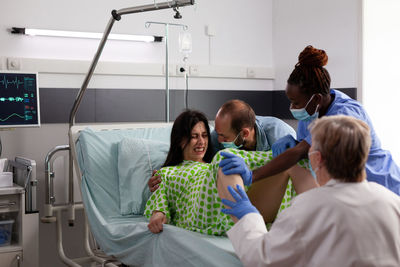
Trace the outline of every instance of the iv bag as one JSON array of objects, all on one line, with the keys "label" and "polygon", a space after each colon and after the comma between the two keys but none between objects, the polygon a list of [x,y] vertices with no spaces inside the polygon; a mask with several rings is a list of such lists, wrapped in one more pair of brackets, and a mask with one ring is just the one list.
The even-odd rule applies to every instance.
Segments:
[{"label": "iv bag", "polygon": [[181,53],[188,54],[192,52],[192,41],[191,34],[187,32],[180,32],[179,37],[179,50]]}]

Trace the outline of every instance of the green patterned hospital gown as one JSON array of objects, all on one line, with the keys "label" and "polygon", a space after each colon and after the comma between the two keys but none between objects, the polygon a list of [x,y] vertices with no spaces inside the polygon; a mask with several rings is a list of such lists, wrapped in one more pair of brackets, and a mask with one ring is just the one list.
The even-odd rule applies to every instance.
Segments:
[{"label": "green patterned hospital gown", "polygon": [[[154,192],[147,202],[144,214],[147,218],[150,218],[154,210],[160,211],[165,213],[169,223],[185,229],[211,235],[224,235],[234,224],[229,215],[222,213],[221,209],[223,206],[219,197],[216,184],[218,167],[222,157],[219,152],[214,157],[211,164],[195,162],[196,161],[184,161],[180,164],[176,166],[163,167],[159,172],[162,181],[160,184],[159,189]],[[243,158],[250,169],[254,169],[264,165],[272,159],[272,151],[248,151],[232,149],[225,149],[225,151],[235,154]],[[286,191],[280,207],[279,212],[290,205],[290,201],[295,194],[290,179]]]}]

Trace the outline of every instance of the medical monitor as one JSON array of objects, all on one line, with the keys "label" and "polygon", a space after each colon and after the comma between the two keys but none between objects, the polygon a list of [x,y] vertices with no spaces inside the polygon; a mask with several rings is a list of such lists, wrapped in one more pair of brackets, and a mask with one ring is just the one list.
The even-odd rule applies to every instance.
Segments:
[{"label": "medical monitor", "polygon": [[27,127],[40,127],[40,121],[39,92],[38,83],[38,73],[28,72],[17,72],[1,71],[0,69],[0,128]]}]

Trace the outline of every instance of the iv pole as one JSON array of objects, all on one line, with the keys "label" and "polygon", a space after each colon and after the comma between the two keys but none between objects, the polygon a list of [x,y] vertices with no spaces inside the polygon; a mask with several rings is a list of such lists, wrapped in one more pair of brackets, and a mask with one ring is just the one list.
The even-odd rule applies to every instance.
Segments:
[{"label": "iv pole", "polygon": [[74,225],[75,216],[74,209],[74,193],[73,170],[73,159],[72,154],[75,147],[71,129],[75,124],[75,117],[86,90],[93,74],[105,44],[115,21],[121,20],[121,16],[124,15],[151,11],[172,8],[177,8],[195,4],[195,0],[174,0],[165,2],[139,6],[135,7],[125,8],[118,10],[113,10],[111,13],[112,15],[106,27],[96,53],[92,61],[83,83],[77,95],[70,113],[69,122],[69,186],[68,184],[69,192],[68,201],[69,207],[69,217],[68,221],[70,226]]},{"label": "iv pole", "polygon": [[150,21],[145,23],[145,27],[148,28],[152,25],[150,24],[156,24],[165,25],[165,39],[166,55],[165,72],[166,82],[165,80],[166,86],[166,94],[165,98],[166,104],[166,111],[165,109],[166,117],[166,122],[169,122],[170,101],[169,98],[169,47],[168,42],[169,30],[169,26],[179,26],[183,28],[183,30],[188,30],[188,25],[170,23],[156,22]]}]

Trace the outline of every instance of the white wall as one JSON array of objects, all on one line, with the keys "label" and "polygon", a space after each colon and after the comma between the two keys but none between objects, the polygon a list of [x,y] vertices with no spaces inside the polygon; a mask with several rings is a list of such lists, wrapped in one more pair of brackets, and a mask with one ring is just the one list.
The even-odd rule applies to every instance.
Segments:
[{"label": "white wall", "polygon": [[331,75],[331,86],[335,88],[352,87],[359,87],[360,79],[359,75],[360,69],[361,25],[361,0],[273,0],[273,38],[274,66],[276,78],[274,88],[278,90],[284,90],[286,87],[286,81],[298,60],[299,53],[308,45],[312,45],[317,48],[323,49],[327,52],[329,59],[326,67]]},{"label": "white wall", "polygon": [[[189,64],[221,66],[231,67],[235,66],[272,67],[272,50],[271,1],[254,0],[248,1],[243,5],[241,1],[231,1],[225,0],[217,1],[203,0],[194,6],[182,8],[181,12],[183,16],[183,20],[173,20],[173,10],[166,10],[123,16],[121,21],[115,23],[112,32],[117,33],[146,34],[163,36],[165,32],[164,25],[153,25],[147,29],[144,25],[146,21],[157,21],[187,24],[193,39],[193,51],[189,57]],[[0,56],[6,57],[81,60],[91,60],[97,48],[99,40],[80,40],[64,38],[15,36],[5,31],[13,26],[24,27],[80,31],[103,32],[110,17],[110,10],[126,7],[126,1],[71,1],[58,3],[49,0],[32,3],[26,0],[19,1],[1,0],[6,3],[2,9],[2,18],[0,26],[0,39],[8,42],[0,42]],[[164,43],[147,43],[116,41],[108,41],[101,56],[102,61],[132,62],[141,63],[165,63],[165,48]],[[183,63],[183,55],[179,53],[178,44],[178,35],[182,28],[170,26],[169,39],[169,55],[170,63]],[[272,89],[272,81],[264,81],[250,80],[241,86],[242,89]],[[205,26],[210,26],[216,30],[216,37],[210,37],[205,34]],[[127,87],[123,80],[117,81],[111,77],[106,77],[117,87]],[[193,87],[207,89],[208,84],[203,84],[194,78]],[[236,83],[224,81],[224,84],[210,87],[214,89]],[[183,87],[181,83],[171,80],[171,87]],[[135,1],[135,4],[150,4],[154,1]],[[82,81],[83,77],[72,76],[71,81]],[[164,88],[164,83],[162,79],[158,79],[158,88]],[[252,11],[255,7],[263,11],[254,16]],[[262,32],[257,31],[262,24]],[[44,77],[47,86],[48,77]],[[130,79],[131,84],[137,82]],[[3,68],[5,63],[3,59]]]},{"label": "white wall", "polygon": [[400,1],[394,0],[379,1],[375,0],[364,1],[364,82],[364,95],[363,95],[365,106],[374,124],[375,130],[381,141],[384,149],[390,150],[396,162],[400,164],[400,142],[398,137],[400,129],[398,115],[398,100],[400,97],[399,70],[400,54],[399,50],[400,44],[400,37],[399,33],[400,25]]},{"label": "white wall", "polygon": [[[234,65],[249,64],[263,66],[272,66],[271,33],[271,1],[256,0],[246,1],[246,5],[241,1],[218,0],[220,1],[200,0],[196,6],[182,8],[181,12],[183,16],[183,20],[173,20],[173,10],[166,10],[123,16],[121,21],[115,23],[113,33],[149,34],[164,35],[164,30],[163,26],[152,25],[148,30],[144,26],[145,21],[156,21],[180,23],[187,24],[193,36],[193,52],[189,58],[198,64],[209,63],[208,51],[209,47],[209,38],[205,34],[205,25],[212,25],[216,30],[217,34],[211,41],[212,64],[219,65]],[[76,0],[66,1],[56,1],[2,0],[1,23],[0,39],[8,41],[0,43],[1,53],[8,56],[31,57],[38,58],[91,59],[97,46],[96,41],[58,39],[52,38],[22,38],[10,35],[4,30],[13,26],[52,29],[99,32],[103,32],[110,17],[110,10],[134,5],[154,3],[150,0],[128,2],[123,0],[111,1],[98,1],[94,0],[80,1]],[[102,56],[104,60],[154,63],[163,61],[164,46],[160,44],[131,43],[128,45],[124,42],[108,42]],[[171,28],[170,36],[171,44],[171,60],[180,58],[177,46],[179,29]],[[262,29],[261,34],[258,30],[261,25]],[[254,10],[263,10],[255,13]]]},{"label": "white wall", "polygon": [[[205,67],[213,67],[224,66],[227,70],[239,66],[257,68],[261,67],[261,77],[264,69],[270,70],[272,66],[272,50],[271,1],[251,0],[244,6],[240,2],[203,0],[197,6],[181,8],[183,20],[173,20],[173,10],[164,10],[124,16],[121,21],[115,23],[112,32],[117,33],[143,34],[164,36],[165,28],[161,25],[153,25],[147,29],[144,25],[146,21],[157,21],[187,24],[193,39],[193,52],[189,55],[188,65],[196,64]],[[2,6],[2,19],[0,23],[0,40],[8,40],[0,43],[0,69],[6,67],[7,58],[62,59],[74,62],[66,62],[58,64],[72,66],[70,69],[77,70],[74,74],[57,70],[57,74],[45,68],[41,73],[39,83],[43,87],[81,87],[85,72],[81,71],[83,65],[88,65],[98,46],[99,40],[81,40],[65,38],[43,37],[33,37],[9,34],[8,29],[14,26],[49,29],[80,31],[103,32],[110,17],[110,10],[125,7],[126,1],[82,1],[72,1],[56,4],[52,1],[41,1],[34,4],[26,0],[19,1],[1,0],[6,3]],[[165,64],[165,43],[148,43],[117,41],[107,41],[100,61],[150,64]],[[244,83],[242,80],[204,79],[193,77],[191,81],[191,89],[227,89],[231,86],[238,90],[273,90],[272,80],[247,79]],[[88,87],[104,88],[104,84],[112,84],[113,88],[142,88],[161,89],[165,87],[164,79],[160,77],[149,79],[130,76],[103,75],[92,80]],[[170,26],[169,37],[169,64],[183,64],[183,57],[178,48],[178,35],[182,28]],[[185,85],[182,79],[171,78],[170,88],[183,89]],[[205,32],[205,26],[210,26],[216,30],[216,37],[208,37]],[[256,6],[264,13],[252,17],[251,10]],[[22,64],[22,69],[43,69],[38,66]],[[135,1],[135,4],[148,4],[154,1]],[[260,35],[258,30],[259,25],[264,25]],[[238,69],[246,75],[246,69]],[[155,69],[161,71],[161,65]],[[260,74],[256,70],[256,78]]]}]

